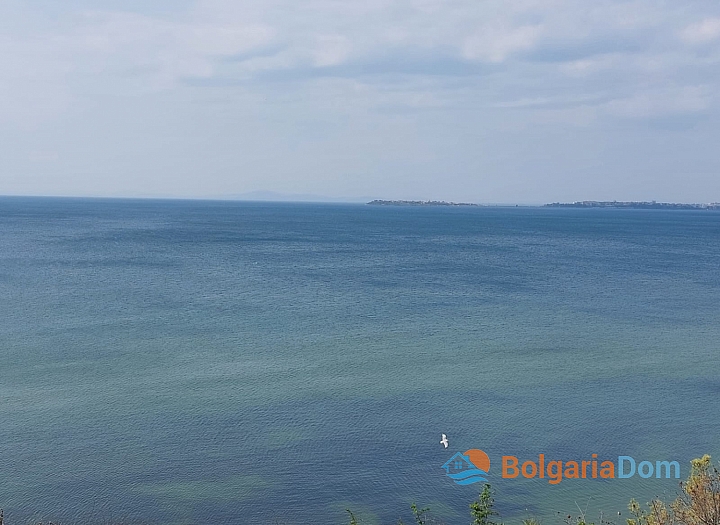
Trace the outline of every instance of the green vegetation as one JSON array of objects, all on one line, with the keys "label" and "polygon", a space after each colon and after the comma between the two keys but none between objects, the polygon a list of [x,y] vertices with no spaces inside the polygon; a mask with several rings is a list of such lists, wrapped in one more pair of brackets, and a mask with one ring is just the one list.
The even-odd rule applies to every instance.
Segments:
[{"label": "green vegetation", "polygon": [[633,498],[629,505],[629,510],[634,517],[627,520],[627,525],[720,525],[720,472],[711,463],[711,458],[708,454],[691,462],[691,472],[687,480],[681,484],[681,492],[677,499],[669,504],[656,498],[647,504],[648,509],[644,510]]},{"label": "green vegetation", "polygon": [[470,509],[471,517],[473,518],[472,525],[499,525],[495,522],[491,520],[495,517],[499,517],[499,513],[494,508],[494,499],[492,495],[491,485],[485,483],[484,487],[477,500],[473,501],[470,505]]},{"label": "green vegetation", "polygon": [[[617,524],[607,520],[601,515],[597,523],[588,520],[584,511],[580,510],[580,515],[575,518],[570,514],[562,520],[565,525],[720,525],[720,470],[712,465],[710,456],[706,455],[691,462],[691,471],[688,479],[680,484],[680,494],[674,501],[667,503],[659,499],[654,499],[647,504],[647,509],[643,508],[634,498],[630,501],[628,508],[632,517],[627,519],[625,524]],[[489,484],[485,484],[477,499],[470,504],[470,525],[505,525],[499,520],[499,515],[494,506],[493,490]],[[444,525],[443,522],[431,516],[429,507],[419,508],[414,502],[410,508],[416,525]],[[364,525],[363,520],[357,517],[350,509],[346,509],[350,520],[348,525]],[[541,525],[540,521],[534,518],[523,519],[520,525]],[[2,508],[0,510],[0,525],[5,525]],[[396,525],[406,525],[400,519]],[[51,521],[46,525],[54,525]]]}]

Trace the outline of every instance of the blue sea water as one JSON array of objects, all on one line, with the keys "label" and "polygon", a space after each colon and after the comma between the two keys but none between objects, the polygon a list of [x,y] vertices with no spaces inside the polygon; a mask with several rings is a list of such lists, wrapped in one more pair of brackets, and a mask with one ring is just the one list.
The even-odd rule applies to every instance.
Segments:
[{"label": "blue sea water", "polygon": [[[622,525],[628,498],[673,497],[677,480],[565,480],[556,486],[539,479],[501,479],[500,455],[578,460],[629,455],[639,460],[678,460],[686,477],[689,460],[708,452],[720,458],[720,216],[719,212],[524,208],[454,208],[212,202],[2,198],[0,202],[0,502],[11,525],[48,518],[66,523],[346,524],[348,507],[369,524],[410,521],[409,504],[427,505],[448,525],[469,523],[468,508],[480,485],[457,486],[441,467],[453,453],[479,447],[491,456],[490,480],[506,524],[534,515],[551,525],[587,506],[591,518],[602,512]],[[450,448],[439,445],[441,432],[448,434]]]}]

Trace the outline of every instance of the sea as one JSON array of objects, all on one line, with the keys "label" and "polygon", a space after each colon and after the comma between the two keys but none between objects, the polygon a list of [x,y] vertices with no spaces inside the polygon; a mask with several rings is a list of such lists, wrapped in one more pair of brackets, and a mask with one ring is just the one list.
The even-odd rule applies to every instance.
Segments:
[{"label": "sea", "polygon": [[[500,518],[507,525],[534,517],[544,525],[575,523],[578,517],[624,525],[629,500],[674,499],[693,459],[707,453],[720,460],[720,212],[698,210],[678,211],[520,207],[416,207],[331,204],[0,197],[0,503],[7,525],[49,522],[66,525],[195,524],[343,525],[353,516],[365,525],[411,524],[413,502],[446,525],[470,524],[469,506],[484,484],[457,485],[442,466],[457,452],[482,449],[491,460],[487,474]],[[611,460],[678,461],[681,478],[567,479],[552,485],[547,478],[502,477],[502,456],[537,462],[541,453],[547,461]]]}]

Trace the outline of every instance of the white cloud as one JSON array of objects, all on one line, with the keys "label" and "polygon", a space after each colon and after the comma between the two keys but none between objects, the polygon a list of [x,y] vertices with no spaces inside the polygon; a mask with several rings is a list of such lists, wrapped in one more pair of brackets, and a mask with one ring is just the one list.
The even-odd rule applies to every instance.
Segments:
[{"label": "white cloud", "polygon": [[[444,77],[444,63],[477,63],[503,67],[500,82],[527,81],[522,78],[531,72],[542,84],[557,83],[563,91],[562,76],[579,80],[608,74],[604,81],[623,85],[622,97],[642,99],[642,91],[655,89],[647,82],[664,82],[683,67],[702,67],[681,51],[669,49],[673,26],[689,42],[707,42],[720,36],[720,18],[706,17],[700,22],[688,23],[686,10],[648,0],[615,1],[600,0],[590,6],[568,0],[520,0],[513,2],[490,0],[481,4],[467,0],[374,0],[363,2],[267,0],[263,2],[216,0],[198,0],[189,11],[160,14],[108,11],[67,12],[60,23],[46,25],[42,39],[28,33],[9,43],[0,41],[0,62],[9,73],[12,94],[4,96],[6,100],[37,89],[36,99],[57,102],[65,90],[70,97],[76,90],[122,93],[175,89],[189,79],[219,79],[244,82],[261,72],[293,71],[313,77],[323,73],[316,69],[344,65],[346,75],[352,76],[356,63],[358,79],[362,83],[362,71],[373,71],[375,64],[391,74],[394,62],[401,73],[408,59],[428,75]],[[514,98],[534,100],[546,94],[517,93]],[[25,49],[25,60],[18,62],[16,48]],[[439,93],[426,92],[428,99],[445,98]],[[570,92],[569,99],[583,98],[583,92]],[[58,96],[43,96],[49,85]],[[639,93],[626,95],[633,83]],[[656,77],[639,78],[639,70]],[[543,87],[526,83],[525,90]],[[430,89],[444,89],[437,82]]]},{"label": "white cloud", "polygon": [[316,37],[316,46],[313,52],[313,62],[315,66],[322,67],[339,65],[346,61],[349,56],[351,48],[347,38],[341,35],[320,35]]},{"label": "white cloud", "polygon": [[272,42],[275,32],[272,28],[261,24],[193,23],[186,21],[166,20],[134,13],[98,12],[83,13],[72,42],[72,50],[77,60],[95,73],[143,75],[149,78],[149,86],[169,88],[179,80],[188,77],[210,78],[216,71],[218,61],[260,48]]},{"label": "white cloud", "polygon": [[0,122],[6,121],[27,129],[33,129],[49,118],[53,118],[66,110],[72,96],[71,91],[63,80],[69,77],[74,70],[72,63],[65,61],[58,51],[64,45],[61,39],[51,35],[47,37],[22,40],[10,37],[0,38],[0,70],[2,77],[0,84]]},{"label": "white cloud", "polygon": [[714,41],[720,39],[720,18],[713,17],[707,18],[698,23],[691,24],[683,29],[680,34],[685,41],[692,44],[700,44]]},{"label": "white cloud", "polygon": [[670,86],[665,88],[648,90],[628,97],[611,101],[603,105],[603,109],[613,115],[621,117],[638,118],[658,117],[701,112],[707,109],[713,101],[712,91],[709,86],[700,85],[698,86]]},{"label": "white cloud", "polygon": [[542,27],[537,25],[526,25],[517,27],[495,26],[488,25],[479,29],[477,33],[467,38],[462,47],[462,57],[472,60],[483,60],[496,63],[504,61],[512,53],[531,49],[537,44],[542,32]]}]

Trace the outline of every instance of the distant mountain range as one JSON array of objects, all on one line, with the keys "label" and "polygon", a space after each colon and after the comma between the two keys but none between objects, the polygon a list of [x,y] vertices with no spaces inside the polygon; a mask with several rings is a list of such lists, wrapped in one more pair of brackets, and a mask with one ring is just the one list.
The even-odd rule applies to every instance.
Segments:
[{"label": "distant mountain range", "polygon": [[375,200],[368,202],[369,205],[402,206],[480,206],[479,204],[469,203],[458,203],[442,201],[430,201],[394,200]]}]

